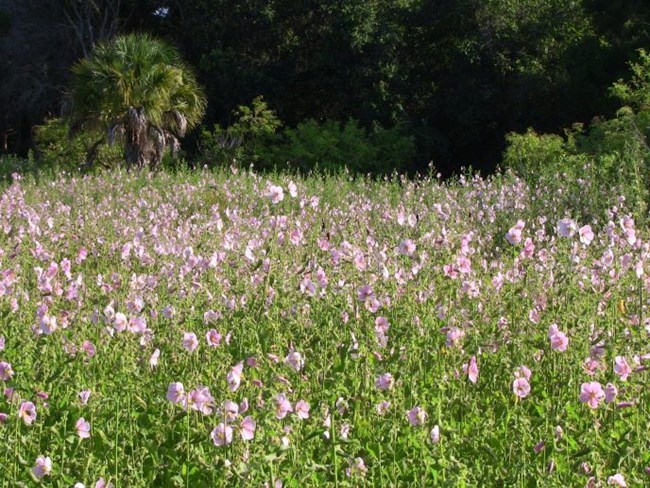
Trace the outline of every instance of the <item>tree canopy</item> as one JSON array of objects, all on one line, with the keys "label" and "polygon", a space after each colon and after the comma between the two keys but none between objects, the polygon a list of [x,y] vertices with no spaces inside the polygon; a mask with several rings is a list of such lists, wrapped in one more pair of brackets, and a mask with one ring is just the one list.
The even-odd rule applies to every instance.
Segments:
[{"label": "tree canopy", "polygon": [[[88,2],[57,0],[46,8],[35,0],[0,0],[0,47],[6,55],[0,57],[6,80],[0,88],[0,102],[11,108],[0,121],[0,129],[7,139],[7,151],[25,151],[29,144],[29,127],[46,117],[60,113],[72,61],[88,54],[96,44],[119,33],[147,32],[177,47],[187,63],[195,68],[198,81],[205,86],[207,100],[206,125],[231,123],[232,111],[261,95],[289,131],[312,118],[316,122],[357,120],[364,128],[401,126],[417,142],[410,168],[421,169],[431,160],[445,172],[470,164],[490,170],[500,158],[506,133],[534,128],[540,132],[559,131],[576,121],[587,122],[596,115],[613,116],[618,104],[607,88],[627,74],[627,63],[635,58],[637,49],[650,45],[650,4],[643,0],[446,0],[344,0],[295,2],[287,0],[96,0]],[[49,41],[60,36],[61,42]]]}]

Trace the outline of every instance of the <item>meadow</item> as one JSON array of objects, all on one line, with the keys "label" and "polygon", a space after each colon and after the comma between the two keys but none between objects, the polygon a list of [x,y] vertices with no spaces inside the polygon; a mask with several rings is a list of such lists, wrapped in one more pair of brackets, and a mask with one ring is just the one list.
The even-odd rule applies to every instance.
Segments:
[{"label": "meadow", "polygon": [[542,186],[532,188],[511,174],[487,178],[467,176],[445,184],[433,175],[410,179],[395,176],[377,181],[345,175],[305,177],[237,171],[200,171],[172,174],[109,172],[92,176],[63,176],[38,182],[16,175],[0,196],[0,486],[124,487],[165,486],[358,486],[547,487],[647,486],[650,482],[650,327],[647,296],[650,291],[650,234],[611,187],[599,190],[614,203],[601,215],[576,214],[562,194]]}]

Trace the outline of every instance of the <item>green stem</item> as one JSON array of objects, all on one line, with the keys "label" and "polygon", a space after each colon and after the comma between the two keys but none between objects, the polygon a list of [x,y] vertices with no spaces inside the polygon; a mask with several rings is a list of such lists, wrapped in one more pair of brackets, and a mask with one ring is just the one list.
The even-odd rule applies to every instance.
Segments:
[{"label": "green stem", "polygon": [[338,458],[336,450],[336,434],[334,422],[334,415],[330,414],[331,422],[330,426],[331,438],[333,453],[334,463],[334,467],[335,487],[339,487],[338,472]]},{"label": "green stem", "polygon": [[63,433],[63,440],[61,448],[61,472],[65,472],[64,468],[66,459],[65,454],[66,443],[67,429],[67,416],[68,418],[67,412],[64,416]]},{"label": "green stem", "polygon": [[190,413],[189,408],[186,415],[186,474],[186,488],[189,488],[189,474],[190,468],[189,470],[190,450]]},{"label": "green stem", "polygon": [[14,481],[18,480],[17,471],[17,462],[19,455],[19,450],[20,438],[19,434],[20,428],[20,419],[17,419],[16,422],[14,434],[14,452],[13,473],[14,473],[13,477]]},{"label": "green stem", "polygon": [[115,434],[114,460],[114,470],[115,484],[116,488],[119,488],[118,472],[119,458],[118,454],[119,436],[119,426],[120,428],[119,420],[120,400],[120,396],[118,395],[116,400],[115,417],[115,421],[116,425]]}]

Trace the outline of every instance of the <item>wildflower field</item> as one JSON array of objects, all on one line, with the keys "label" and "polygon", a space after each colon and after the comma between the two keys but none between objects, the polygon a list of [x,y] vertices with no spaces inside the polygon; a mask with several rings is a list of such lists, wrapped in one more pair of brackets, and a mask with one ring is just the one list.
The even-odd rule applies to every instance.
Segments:
[{"label": "wildflower field", "polygon": [[372,181],[341,176],[308,178],[206,171],[183,174],[111,173],[35,183],[17,178],[1,192],[0,209],[0,486],[124,487],[165,486],[400,486],[499,487],[648,486],[650,482],[650,315],[650,233],[634,219],[623,198],[602,194],[614,202],[604,215],[575,215],[562,196],[543,187],[532,189],[513,176],[469,177],[445,184],[432,177]]}]

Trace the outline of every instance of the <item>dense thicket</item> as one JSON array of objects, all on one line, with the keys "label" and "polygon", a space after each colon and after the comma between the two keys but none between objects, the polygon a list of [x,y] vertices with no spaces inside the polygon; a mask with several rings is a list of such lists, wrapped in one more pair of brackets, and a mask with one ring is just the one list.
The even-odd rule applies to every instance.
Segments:
[{"label": "dense thicket", "polygon": [[48,2],[33,0],[0,0],[0,66],[3,82],[0,87],[2,151],[25,153],[32,143],[32,126],[62,112],[72,62],[88,54],[97,42],[120,33],[146,31],[178,47],[186,61],[194,67],[208,97],[207,127],[231,124],[235,109],[261,95],[286,128],[295,129],[301,124],[357,121],[372,140],[374,128],[397,128],[416,143],[409,162],[412,169],[419,169],[432,160],[444,173],[466,164],[490,170],[500,158],[506,133],[532,127],[541,132],[558,131],[576,121],[587,122],[596,115],[612,116],[617,105],[606,89],[627,73],[627,63],[635,58],[637,49],[650,45],[650,4],[644,0],[375,0],[294,1],[290,0],[59,0]]}]

